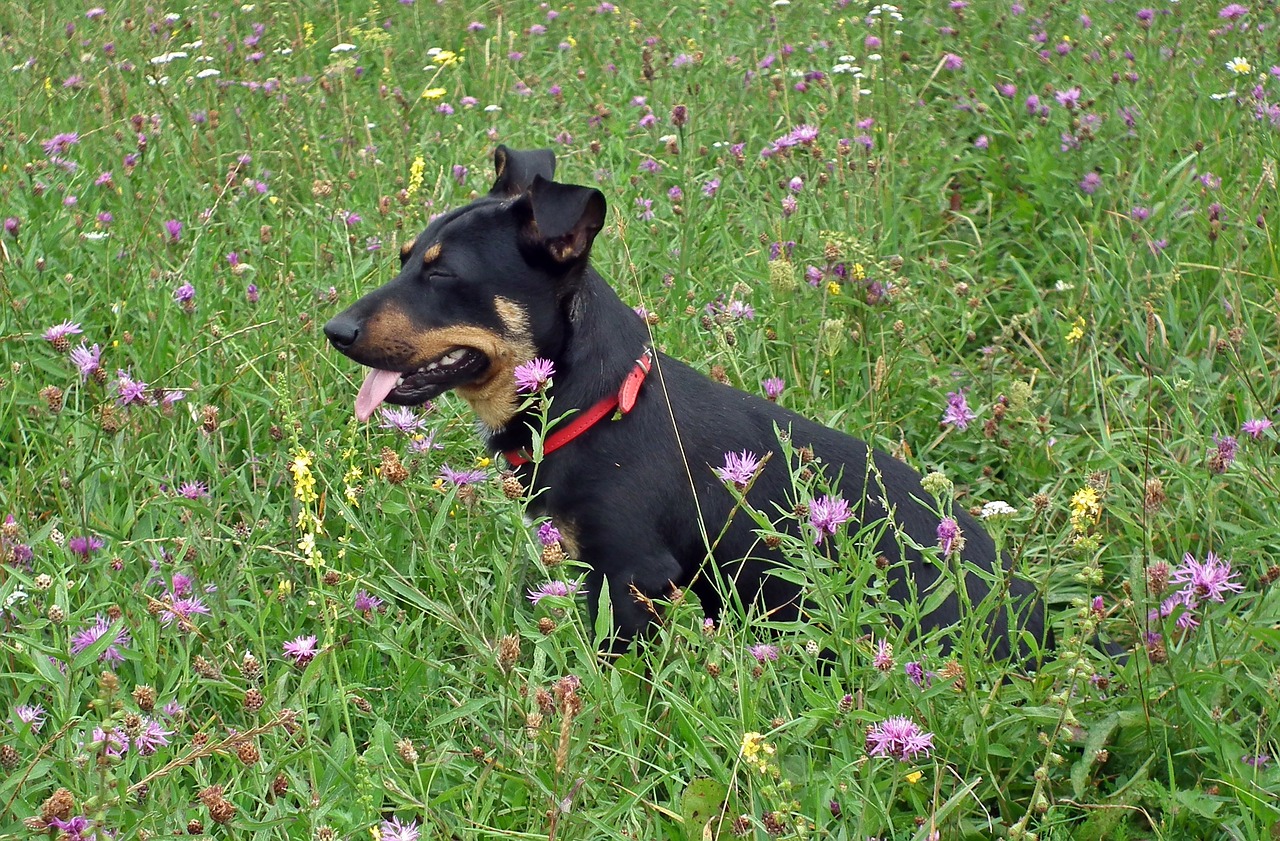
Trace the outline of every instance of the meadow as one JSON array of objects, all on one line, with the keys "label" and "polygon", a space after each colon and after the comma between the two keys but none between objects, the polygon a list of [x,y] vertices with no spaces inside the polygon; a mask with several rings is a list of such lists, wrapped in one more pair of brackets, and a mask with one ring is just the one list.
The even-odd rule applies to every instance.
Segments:
[{"label": "meadow", "polygon": [[[983,0],[876,5],[859,0],[693,3],[376,2],[118,3],[101,9],[40,0],[0,9],[0,838],[142,839],[185,834],[232,838],[529,839],[1270,839],[1280,834],[1280,540],[1280,265],[1279,261],[1280,21],[1276,1],[1108,3]],[[973,509],[1047,600],[1058,643],[1031,665],[993,661],[977,641],[996,604],[967,609],[954,649],[910,630],[924,603],[892,604],[860,534],[833,535],[859,563],[833,567],[815,547],[796,548],[796,572],[818,596],[808,622],[779,626],[737,612],[709,622],[694,598],[675,593],[653,638],[612,662],[598,658],[577,562],[525,513],[457,397],[357,424],[352,409],[363,370],[328,347],[320,326],[348,303],[396,274],[399,249],[436,215],[490,189],[496,144],[556,150],[559,180],[598,187],[611,205],[593,263],[648,320],[657,345],[716,377],[871,441],[928,474],[937,505]]]}]

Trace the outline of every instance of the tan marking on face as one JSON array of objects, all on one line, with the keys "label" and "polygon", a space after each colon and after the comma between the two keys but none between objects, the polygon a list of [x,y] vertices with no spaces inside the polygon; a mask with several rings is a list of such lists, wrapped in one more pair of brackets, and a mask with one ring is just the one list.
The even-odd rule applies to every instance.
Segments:
[{"label": "tan marking on face", "polygon": [[403,260],[408,258],[416,244],[416,237],[403,244],[400,250],[401,259]]},{"label": "tan marking on face", "polygon": [[427,248],[423,256],[423,265],[427,266],[439,258],[442,251],[442,245],[437,241]]},{"label": "tan marking on face", "polygon": [[576,560],[581,560],[581,545],[577,527],[572,522],[556,519],[555,524],[561,536],[561,543],[567,557]]},{"label": "tan marking on face", "polygon": [[502,428],[514,417],[520,402],[515,386],[514,369],[537,356],[529,329],[527,313],[521,306],[508,299],[497,297],[495,301],[495,308],[507,331],[507,335],[489,349],[475,345],[468,345],[484,351],[490,358],[491,366],[484,380],[456,388],[457,392],[469,403],[479,419],[492,430]]}]

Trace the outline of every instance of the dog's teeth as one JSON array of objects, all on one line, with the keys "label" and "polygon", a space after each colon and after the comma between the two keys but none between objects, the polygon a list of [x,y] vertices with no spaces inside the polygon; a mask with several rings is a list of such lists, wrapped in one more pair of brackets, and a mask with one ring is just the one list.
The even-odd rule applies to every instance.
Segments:
[{"label": "dog's teeth", "polygon": [[404,384],[404,376],[402,375],[397,377],[395,385],[398,387]]}]

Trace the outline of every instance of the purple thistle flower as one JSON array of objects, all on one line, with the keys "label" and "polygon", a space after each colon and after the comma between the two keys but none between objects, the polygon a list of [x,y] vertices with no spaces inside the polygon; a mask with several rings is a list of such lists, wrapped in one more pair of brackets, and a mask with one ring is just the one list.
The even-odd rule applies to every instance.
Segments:
[{"label": "purple thistle flower", "polygon": [[189,481],[181,484],[176,491],[178,495],[190,500],[205,499],[209,497],[209,490],[207,484],[201,481]]},{"label": "purple thistle flower", "polygon": [[517,366],[513,372],[518,392],[524,394],[532,394],[540,391],[548,384],[555,373],[554,365],[550,360],[542,358],[535,358]]},{"label": "purple thistle flower", "polygon": [[20,220],[16,217],[5,217],[3,224],[3,228],[6,234],[16,238],[20,228]]},{"label": "purple thistle flower", "polygon": [[24,725],[29,726],[32,733],[38,733],[44,724],[46,717],[46,713],[43,707],[37,704],[18,704],[13,707],[10,721],[13,727],[17,729]]},{"label": "purple thistle flower", "polygon": [[965,430],[970,422],[976,419],[976,415],[968,406],[964,388],[947,394],[947,406],[941,420],[941,424],[952,426],[959,430]]},{"label": "purple thistle flower", "polygon": [[537,531],[539,542],[544,546],[549,546],[557,543],[562,540],[562,534],[549,519],[539,524]]},{"label": "purple thistle flower", "polygon": [[568,582],[559,580],[545,582],[536,588],[528,589],[528,597],[533,605],[537,605],[544,597],[567,597],[576,595],[581,589],[581,582]]},{"label": "purple thistle flower", "polygon": [[776,377],[771,377],[762,381],[762,385],[766,398],[772,401],[776,401],[785,388],[785,382],[782,378]]},{"label": "purple thistle flower", "polygon": [[962,551],[964,544],[963,533],[957,521],[951,517],[945,517],[940,520],[936,530],[939,548],[944,558],[949,557]]},{"label": "purple thistle flower", "polygon": [[1249,419],[1244,422],[1241,427],[1242,434],[1246,434],[1255,440],[1260,439],[1267,429],[1271,428],[1273,423],[1270,419],[1262,418],[1256,419]]},{"label": "purple thistle flower", "polygon": [[485,471],[479,469],[467,471],[457,471],[444,464],[440,471],[440,477],[448,484],[457,487],[477,484],[484,481],[487,475]]},{"label": "purple thistle flower", "polygon": [[82,333],[81,324],[68,320],[47,329],[43,335],[43,338],[50,343],[56,343],[60,341],[65,341],[69,336]]},{"label": "purple thistle flower", "polygon": [[382,599],[369,593],[365,590],[361,589],[356,594],[353,601],[353,607],[357,612],[368,615],[381,610],[384,603]]},{"label": "purple thistle flower", "polygon": [[126,733],[116,728],[106,729],[99,727],[95,727],[91,736],[91,741],[101,743],[107,755],[118,758],[126,754],[130,746],[130,741]]},{"label": "purple thistle flower", "polygon": [[1222,8],[1218,14],[1219,18],[1234,21],[1239,19],[1249,13],[1249,8],[1239,3],[1230,3]]},{"label": "purple thistle flower", "polygon": [[904,664],[904,671],[908,678],[917,686],[923,685],[925,678],[925,673],[921,663],[917,661],[912,661]]},{"label": "purple thistle flower", "polygon": [[210,615],[210,610],[199,597],[192,596],[183,598],[174,598],[173,594],[169,594],[168,604],[160,614],[160,620],[163,626],[168,626],[176,622],[180,624],[191,622],[191,617],[198,614],[203,615]]},{"label": "purple thistle flower", "polygon": [[761,664],[772,661],[778,661],[781,652],[777,646],[769,644],[761,643],[749,647],[748,652],[754,658]]},{"label": "purple thistle flower", "polygon": [[[56,817],[51,817],[48,822],[49,827],[58,830],[60,837],[64,835],[70,841],[88,841],[88,830],[94,825],[85,815],[77,815],[67,820]],[[97,832],[93,837],[97,837]]]},{"label": "purple thistle flower", "polygon": [[104,547],[104,541],[96,536],[88,535],[70,537],[67,542],[67,546],[68,550],[84,559],[88,559],[89,555]]},{"label": "purple thistle flower", "polygon": [[893,669],[894,663],[892,645],[886,640],[882,639],[877,642],[876,649],[876,653],[873,659],[873,667],[885,673]]},{"label": "purple thistle flower", "polygon": [[406,406],[390,407],[384,406],[379,409],[380,423],[378,428],[395,430],[403,434],[411,436],[421,431],[425,426],[427,420],[417,414],[415,408]]},{"label": "purple thistle flower", "polygon": [[381,841],[419,841],[420,829],[416,821],[411,819],[408,823],[402,823],[397,817],[393,817],[383,821],[380,828],[380,835]]},{"label": "purple thistle flower", "polygon": [[161,723],[150,717],[146,717],[141,730],[135,738],[133,743],[139,755],[146,756],[156,753],[159,748],[166,747],[170,744],[168,737],[174,732],[165,730]]},{"label": "purple thistle flower", "polygon": [[[93,623],[76,632],[72,637],[70,650],[73,657],[92,645],[109,632],[114,624],[110,619],[97,613]],[[99,662],[123,662],[124,658],[118,648],[130,646],[132,639],[121,623],[112,642],[99,656]]]},{"label": "purple thistle flower", "polygon": [[718,478],[723,482],[731,484],[743,491],[755,475],[760,466],[760,458],[745,449],[739,453],[728,452],[724,454],[724,465],[713,469]]},{"label": "purple thistle flower", "polygon": [[117,370],[117,404],[121,406],[138,405],[143,405],[147,404],[146,393],[148,386],[146,382],[133,380],[127,370]]},{"label": "purple thistle flower", "polygon": [[933,734],[923,731],[917,724],[905,717],[898,716],[888,718],[870,728],[866,736],[866,747],[869,755],[891,757],[903,762],[907,762],[918,754],[927,757],[932,747]]},{"label": "purple thistle flower", "polygon": [[1209,550],[1204,561],[1200,562],[1189,552],[1185,554],[1182,563],[1173,569],[1169,583],[1184,585],[1181,593],[1188,604],[1192,606],[1201,599],[1219,602],[1225,602],[1224,592],[1243,592],[1243,585],[1234,580],[1239,573],[1232,570],[1230,562],[1221,559],[1213,552]]},{"label": "purple thistle flower", "polygon": [[943,56],[942,65],[944,69],[954,71],[961,69],[964,64],[963,59],[959,56],[952,53],[948,53]]},{"label": "purple thistle flower", "polygon": [[75,132],[59,133],[52,138],[43,142],[42,146],[47,155],[60,155],[66,152],[69,147],[79,142],[79,135]]},{"label": "purple thistle flower", "polygon": [[71,350],[69,356],[72,363],[78,370],[84,381],[95,374],[100,368],[102,348],[96,343],[89,347],[83,342],[76,348]]},{"label": "purple thistle flower", "polygon": [[1079,187],[1084,194],[1092,195],[1102,186],[1102,180],[1100,176],[1097,172],[1089,171],[1082,179],[1079,183]]},{"label": "purple thistle flower", "polygon": [[1235,461],[1239,445],[1237,439],[1233,436],[1219,436],[1215,434],[1213,438],[1215,446],[1209,450],[1209,467],[1212,473],[1225,473]]},{"label": "purple thistle flower", "polygon": [[180,304],[187,304],[193,301],[195,296],[195,287],[189,282],[185,282],[173,291],[173,297],[176,302]]},{"label": "purple thistle flower", "polygon": [[164,230],[167,238],[170,243],[175,243],[179,241],[183,230],[183,223],[175,219],[170,219],[163,223]]},{"label": "purple thistle flower", "polygon": [[313,635],[297,636],[294,640],[282,644],[283,654],[292,660],[297,667],[304,667],[312,661],[317,653],[317,637]]},{"label": "purple thistle flower", "polygon": [[813,544],[817,545],[821,543],[825,535],[835,535],[840,527],[852,518],[847,501],[840,497],[833,497],[825,495],[810,502],[809,518],[811,525],[817,530]]},{"label": "purple thistle flower", "polygon": [[721,184],[720,179],[716,178],[712,178],[702,184],[702,192],[705,197],[710,198],[715,196]]}]

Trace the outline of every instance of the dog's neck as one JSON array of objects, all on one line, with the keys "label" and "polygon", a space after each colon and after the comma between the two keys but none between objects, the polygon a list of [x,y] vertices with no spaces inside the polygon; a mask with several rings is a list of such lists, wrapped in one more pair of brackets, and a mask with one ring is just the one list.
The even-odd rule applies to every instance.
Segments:
[{"label": "dog's neck", "polygon": [[[570,412],[580,413],[608,395],[616,393],[650,342],[650,337],[645,323],[589,265],[573,291],[561,305],[565,326],[564,335],[559,350],[550,355],[556,371],[548,395],[551,399],[549,417],[560,418]],[[488,431],[488,446],[495,452],[525,448],[532,443],[531,429],[539,423],[536,411],[519,412],[503,429]]]}]

